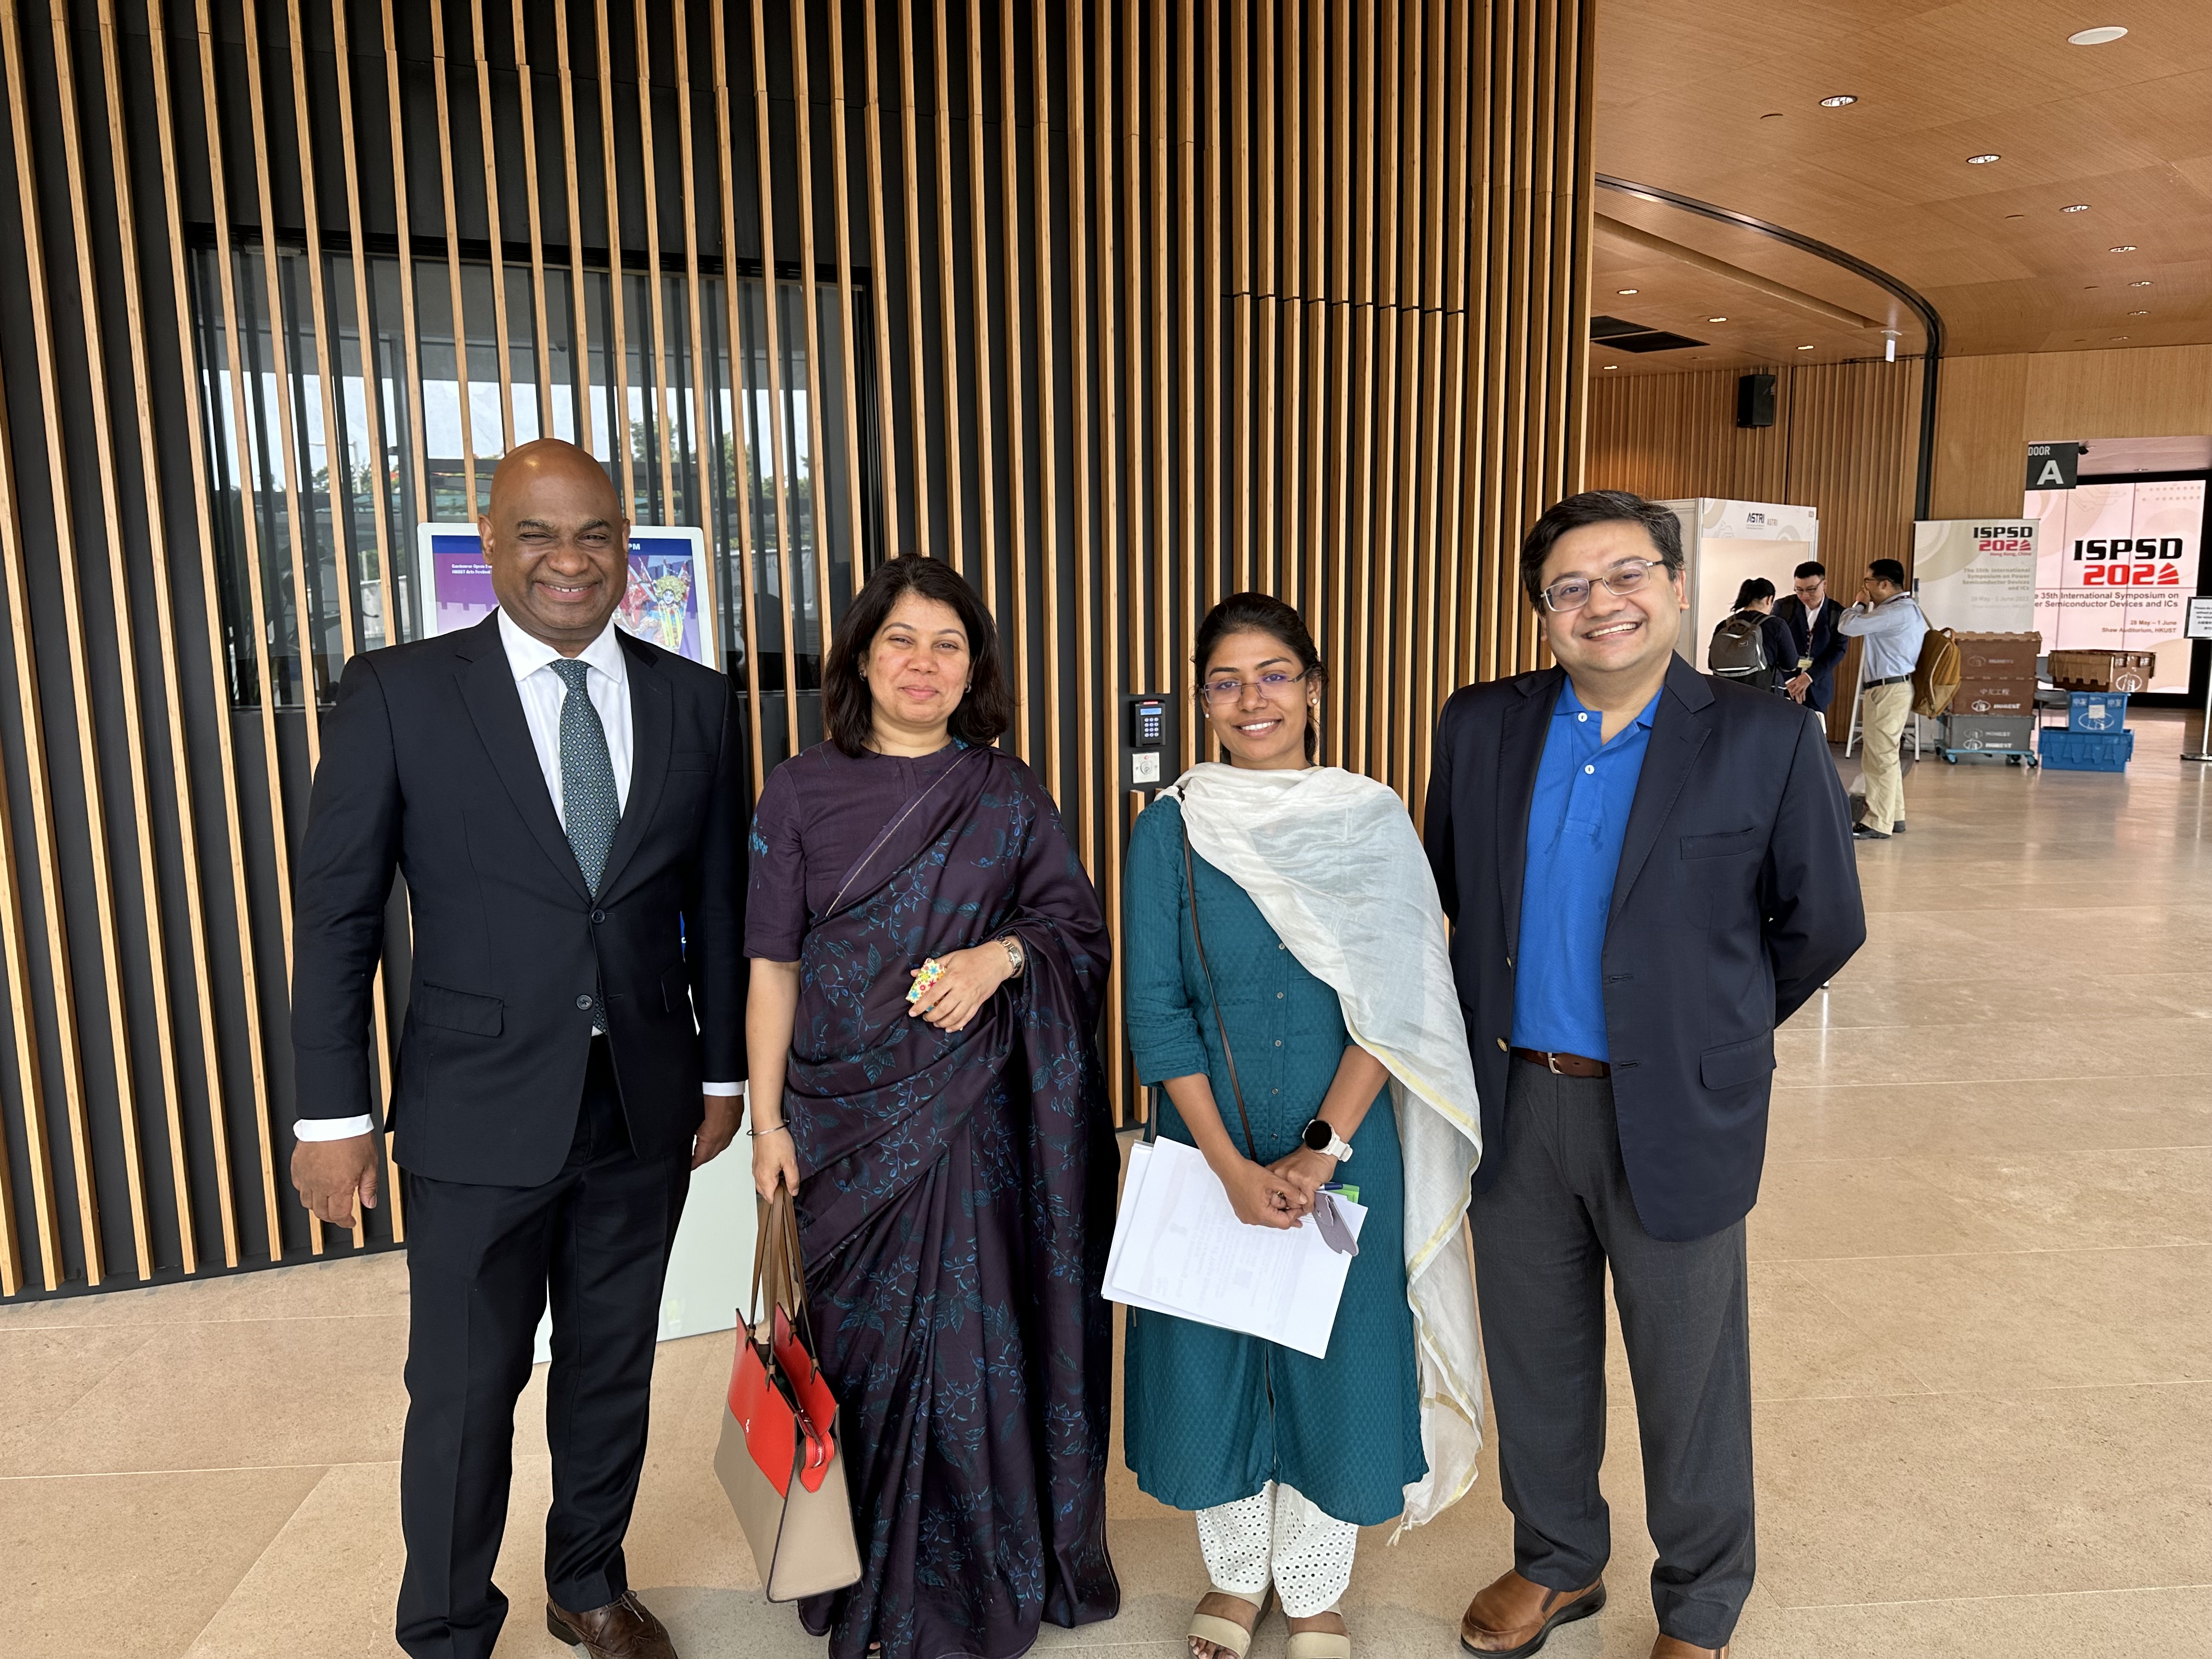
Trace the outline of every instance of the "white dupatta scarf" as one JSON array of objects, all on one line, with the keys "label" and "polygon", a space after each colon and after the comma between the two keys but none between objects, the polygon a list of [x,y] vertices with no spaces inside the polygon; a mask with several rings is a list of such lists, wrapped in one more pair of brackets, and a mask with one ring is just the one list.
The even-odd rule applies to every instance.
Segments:
[{"label": "white dupatta scarf", "polygon": [[1433,874],[1404,805],[1389,787],[1337,768],[1257,771],[1201,763],[1175,784],[1193,849],[1242,887],[1301,965],[1338,993],[1351,1038],[1386,1065],[1404,1159],[1404,1263],[1415,1329],[1426,1477],[1406,1489],[1402,1528],[1433,1520],[1473,1486],[1481,1438],[1480,1361],[1474,1286],[1462,1226],[1481,1144],[1479,1100]]}]

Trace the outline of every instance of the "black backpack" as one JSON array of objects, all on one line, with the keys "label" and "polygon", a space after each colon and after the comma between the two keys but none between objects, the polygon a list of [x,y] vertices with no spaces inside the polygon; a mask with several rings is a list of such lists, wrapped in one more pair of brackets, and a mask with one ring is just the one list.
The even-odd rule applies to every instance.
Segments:
[{"label": "black backpack", "polygon": [[1760,681],[1770,668],[1763,627],[1765,618],[1759,611],[1747,609],[1729,615],[1715,629],[1709,652],[1709,670],[1715,676],[1745,681]]}]

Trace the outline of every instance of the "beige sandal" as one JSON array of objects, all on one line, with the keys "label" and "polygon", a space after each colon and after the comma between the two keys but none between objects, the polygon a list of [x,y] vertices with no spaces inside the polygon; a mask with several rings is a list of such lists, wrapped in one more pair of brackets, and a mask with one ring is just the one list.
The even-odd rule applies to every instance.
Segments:
[{"label": "beige sandal", "polygon": [[[1272,1595],[1272,1586],[1255,1609],[1252,1629],[1246,1629],[1231,1620],[1203,1613],[1194,1613],[1186,1636],[1188,1640],[1202,1641],[1228,1650],[1237,1659],[1245,1659],[1252,1643],[1258,1623],[1265,1617]],[[1231,1593],[1209,1588],[1208,1595],[1219,1595],[1238,1601],[1245,1599]]]},{"label": "beige sandal", "polygon": [[1289,1638],[1285,1659],[1351,1659],[1352,1650],[1349,1635],[1315,1632],[1292,1633]]}]

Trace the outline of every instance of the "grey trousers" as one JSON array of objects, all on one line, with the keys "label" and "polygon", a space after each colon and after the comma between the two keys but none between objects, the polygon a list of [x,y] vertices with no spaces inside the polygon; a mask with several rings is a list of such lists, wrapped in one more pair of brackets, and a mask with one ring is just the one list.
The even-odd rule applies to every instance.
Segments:
[{"label": "grey trousers", "polygon": [[1605,1281],[1610,1267],[1637,1405],[1650,1531],[1658,1553],[1651,1590],[1662,1633],[1703,1648],[1728,1644],[1754,1577],[1754,1528],[1744,1223],[1687,1243],[1655,1241],[1638,1221],[1623,1165],[1609,1080],[1567,1079],[1518,1059],[1511,1064],[1505,1114],[1507,1146],[1495,1185],[1474,1198],[1469,1212],[1504,1501],[1515,1517],[1516,1570],[1549,1589],[1576,1590],[1598,1579],[1610,1556],[1609,1516],[1598,1481],[1607,1436]]}]

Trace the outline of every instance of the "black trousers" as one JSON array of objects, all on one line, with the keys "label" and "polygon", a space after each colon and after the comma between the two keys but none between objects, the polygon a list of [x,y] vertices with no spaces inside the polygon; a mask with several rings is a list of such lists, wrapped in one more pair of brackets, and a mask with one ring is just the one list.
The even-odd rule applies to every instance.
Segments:
[{"label": "black trousers", "polygon": [[1510,1073],[1505,1118],[1509,1142],[1495,1185],[1473,1200],[1470,1218],[1504,1501],[1515,1517],[1516,1570],[1549,1589],[1577,1589],[1598,1579],[1610,1556],[1609,1515],[1598,1483],[1607,1434],[1605,1283],[1609,1267],[1638,1407],[1649,1528],[1658,1553],[1651,1589],[1662,1632],[1701,1648],[1727,1644],[1753,1581],[1754,1524],[1744,1223],[1686,1243],[1653,1240],[1637,1217],[1621,1158],[1610,1081],[1566,1078],[1517,1060]]},{"label": "black trousers", "polygon": [[605,1038],[594,1038],[574,1145],[563,1170],[541,1187],[508,1188],[408,1177],[406,1193],[411,1322],[405,1379],[410,1398],[401,1459],[401,1510],[407,1558],[398,1604],[397,1641],[413,1659],[489,1659],[509,1603],[490,1578],[503,1534],[510,1486],[514,1402],[530,1376],[535,1330],[550,1297],[553,1324],[546,1414],[554,1494],[546,1527],[547,1593],[569,1610],[598,1608],[628,1589],[622,1548],[646,1452],[651,1378],[664,1276],[690,1180],[687,1157],[641,1161],[633,1152]]}]

